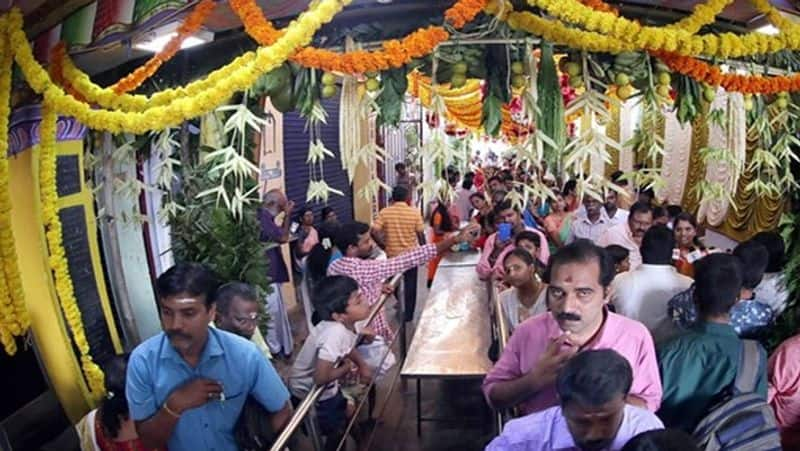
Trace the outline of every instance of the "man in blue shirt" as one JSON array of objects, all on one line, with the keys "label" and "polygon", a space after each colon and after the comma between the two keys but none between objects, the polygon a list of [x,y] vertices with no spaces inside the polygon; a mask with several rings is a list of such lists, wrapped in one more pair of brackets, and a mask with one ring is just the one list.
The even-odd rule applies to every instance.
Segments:
[{"label": "man in blue shirt", "polygon": [[271,413],[270,422],[275,431],[283,429],[292,414],[288,391],[274,369],[253,344],[241,337],[208,327],[215,314],[214,300],[219,283],[212,272],[198,264],[178,264],[157,278],[157,287],[163,332],[145,341],[134,349],[128,366],[126,392],[131,415],[142,443],[149,448],[167,448],[171,450],[238,450],[233,434],[234,426],[249,395]]}]

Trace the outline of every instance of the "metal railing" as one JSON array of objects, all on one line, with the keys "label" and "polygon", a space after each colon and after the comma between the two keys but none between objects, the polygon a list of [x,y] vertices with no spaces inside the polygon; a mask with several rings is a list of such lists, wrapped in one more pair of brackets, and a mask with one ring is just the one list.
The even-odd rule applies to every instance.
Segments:
[{"label": "metal railing", "polygon": [[[487,281],[487,291],[489,295],[489,300],[494,312],[494,317],[498,339],[498,359],[501,355],[507,344],[510,335],[503,310],[503,307],[499,299],[497,287],[493,280]],[[505,422],[506,412],[498,410],[495,417],[497,430],[498,434],[502,432],[503,426]]]},{"label": "metal railing", "polygon": [[[304,398],[298,406],[287,425],[277,438],[270,449],[270,451],[279,451],[283,450],[290,439],[308,414],[311,409],[316,403],[325,386],[315,385]],[[382,310],[389,296],[383,293],[372,310],[365,323],[366,325],[370,325],[379,312]],[[396,288],[403,275],[404,274],[400,273],[392,277],[389,282],[391,286]],[[360,332],[356,341],[356,346],[361,342],[364,337]],[[335,367],[340,366],[343,358],[339,358],[335,363]],[[377,370],[370,384],[371,388],[378,373]],[[342,440],[346,440],[347,434],[345,434]],[[391,343],[389,348],[391,351]]]}]

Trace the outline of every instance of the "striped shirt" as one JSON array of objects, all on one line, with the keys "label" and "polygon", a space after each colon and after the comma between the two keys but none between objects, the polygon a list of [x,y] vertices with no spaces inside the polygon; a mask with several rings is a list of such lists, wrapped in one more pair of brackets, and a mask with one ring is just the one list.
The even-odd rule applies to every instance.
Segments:
[{"label": "striped shirt", "polygon": [[373,229],[384,232],[385,236],[385,252],[389,258],[399,255],[404,252],[411,250],[419,246],[418,233],[424,232],[424,226],[422,217],[419,211],[415,208],[410,206],[404,202],[394,202],[393,204],[380,211],[373,223]]}]

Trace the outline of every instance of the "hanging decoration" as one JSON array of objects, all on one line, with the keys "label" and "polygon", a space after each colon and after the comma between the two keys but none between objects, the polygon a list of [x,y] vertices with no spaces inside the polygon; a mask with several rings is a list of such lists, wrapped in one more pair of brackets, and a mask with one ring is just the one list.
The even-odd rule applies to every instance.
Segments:
[{"label": "hanging decoration", "polygon": [[[421,28],[401,40],[389,40],[382,43],[382,49],[370,52],[361,50],[341,54],[332,51],[310,47],[303,48],[291,58],[292,61],[305,67],[319,69],[331,72],[354,74],[372,71],[376,72],[403,66],[415,58],[419,58],[429,55],[442,42],[446,41],[451,36],[443,26],[432,26],[425,28]],[[230,0],[230,6],[240,18],[245,27],[245,31],[261,45],[271,45],[282,33],[265,18],[261,9],[254,0]],[[455,29],[459,29],[475,18],[489,0],[459,0],[445,12],[445,18]]]},{"label": "hanging decoration", "polygon": [[[309,42],[314,33],[321,25],[330,21],[333,17],[349,0],[322,0],[288,27],[286,33],[272,46],[259,48],[256,52],[248,52],[250,58],[240,57],[227,66],[233,67],[229,76],[218,81],[206,90],[178,98],[166,105],[149,108],[138,113],[131,113],[94,109],[66,94],[52,83],[47,73],[34,58],[29,44],[22,29],[22,14],[15,8],[9,15],[12,46],[15,50],[15,58],[27,80],[35,92],[44,95],[57,111],[72,116],[92,129],[110,131],[114,133],[127,132],[139,134],[151,130],[163,129],[180,123],[189,118],[196,117],[210,111],[234,93],[245,90],[254,83],[258,76],[273,69],[285,61],[295,49]],[[214,79],[219,78],[219,70],[214,73]],[[185,90],[178,89],[171,92],[180,92]]]},{"label": "hanging decoration", "polygon": [[117,94],[128,92],[133,90],[140,86],[143,82],[152,76],[165,62],[169,60],[179,51],[184,40],[197,32],[214,9],[216,4],[214,0],[201,0],[194,8],[183,23],[179,27],[176,35],[172,37],[162,50],[155,55],[143,65],[139,67],[134,71],[114,84],[111,88]]},{"label": "hanging decoration", "polygon": [[56,292],[66,322],[69,328],[71,337],[80,355],[81,367],[88,385],[90,394],[94,399],[98,399],[104,394],[104,376],[102,371],[92,358],[81,316],[74,294],[74,289],[63,244],[61,223],[58,213],[58,198],[56,184],[56,126],[57,114],[50,102],[46,101],[43,106],[40,133],[39,183],[42,218],[46,231],[46,238],[49,254],[49,262],[53,275]]},{"label": "hanging decoration", "polygon": [[478,130],[481,125],[481,112],[482,104],[481,81],[472,79],[466,81],[464,86],[460,88],[448,88],[443,85],[432,86],[430,78],[416,71],[408,73],[408,93],[412,96],[418,98],[424,107],[431,109],[434,95],[440,97],[444,104],[444,116],[446,120],[472,130]]},{"label": "hanging decoration", "polygon": [[14,355],[17,349],[15,337],[24,335],[28,330],[30,322],[26,306],[18,264],[15,241],[11,221],[12,208],[9,184],[10,180],[9,161],[7,157],[9,143],[8,139],[9,133],[10,98],[12,53],[6,38],[0,34],[0,341],[7,355]]},{"label": "hanging decoration", "polygon": [[795,30],[782,30],[777,36],[769,36],[762,33],[752,32],[741,36],[731,33],[696,35],[685,30],[662,27],[643,26],[637,22],[605,12],[595,10],[582,4],[577,0],[528,0],[529,4],[540,8],[559,19],[578,25],[590,32],[596,32],[632,45],[637,49],[664,50],[690,56],[703,56],[729,58],[771,53],[783,50],[795,50],[800,48],[800,33]]}]

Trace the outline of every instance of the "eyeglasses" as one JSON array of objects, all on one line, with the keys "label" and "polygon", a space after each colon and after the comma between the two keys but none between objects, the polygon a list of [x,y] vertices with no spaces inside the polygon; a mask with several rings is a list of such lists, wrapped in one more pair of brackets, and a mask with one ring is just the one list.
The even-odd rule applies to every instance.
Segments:
[{"label": "eyeglasses", "polygon": [[236,322],[243,323],[248,323],[252,322],[257,323],[261,316],[257,313],[253,313],[247,316],[234,316],[233,318]]}]

